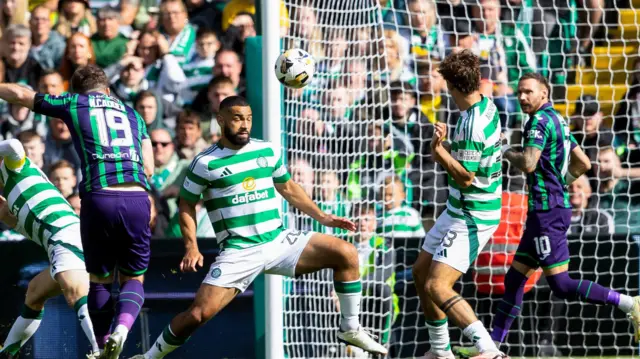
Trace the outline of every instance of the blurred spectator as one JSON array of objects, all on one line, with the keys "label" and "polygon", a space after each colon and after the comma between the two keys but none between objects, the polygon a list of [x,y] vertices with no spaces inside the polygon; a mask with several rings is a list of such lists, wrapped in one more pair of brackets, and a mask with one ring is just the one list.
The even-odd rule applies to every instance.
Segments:
[{"label": "blurred spectator", "polygon": [[412,80],[414,76],[408,65],[408,59],[407,54],[403,53],[403,47],[402,42],[406,40],[401,37],[398,33],[392,30],[386,29],[384,32],[384,44],[378,48],[380,59],[379,61],[374,61],[372,70],[375,79],[380,79],[386,82],[399,81],[408,81]]},{"label": "blurred spectator", "polygon": [[[318,23],[317,16],[313,8],[309,6],[302,5],[300,6],[292,7],[292,11],[291,16],[294,24],[291,28],[292,36],[286,38],[287,42],[285,48],[300,48],[305,50],[316,59],[321,59],[325,57],[325,50],[322,42],[323,38],[322,30]],[[240,2],[244,0],[234,0],[225,8],[225,12],[232,2]],[[223,21],[225,18],[225,14],[223,11]],[[223,30],[225,26],[223,22]]]},{"label": "blurred spectator", "polygon": [[[38,92],[55,96],[58,96],[64,93],[64,83],[60,73],[52,69],[48,69],[43,71],[38,84]],[[50,128],[49,123],[50,121],[48,117],[42,114],[34,113],[34,120],[37,131],[43,138],[47,137]]]},{"label": "blurred spectator", "polygon": [[366,127],[366,136],[365,147],[358,151],[361,155],[356,161],[351,164],[347,181],[348,200],[371,200],[375,198],[377,188],[381,186],[386,175],[395,174],[401,177],[407,191],[407,201],[411,203],[413,196],[411,192],[413,187],[406,174],[415,153],[408,151],[404,142],[400,139],[393,138],[389,126],[382,121],[370,122]]},{"label": "blurred spectator", "polygon": [[51,95],[58,96],[64,93],[64,84],[62,76],[59,72],[55,70],[50,69],[43,71],[38,84],[38,91],[42,93]]},{"label": "blurred spectator", "polygon": [[342,68],[342,64],[348,53],[349,47],[349,43],[346,36],[346,31],[341,29],[337,29],[334,31],[328,31],[324,33],[324,40],[327,44],[326,51],[326,57],[318,61],[316,68],[316,75],[314,81],[317,87],[322,88],[326,86],[332,78],[339,75]]},{"label": "blurred spectator", "polygon": [[443,34],[437,20],[436,7],[433,0],[407,0],[407,6],[409,13],[409,21],[412,31],[410,40],[411,44],[411,52],[414,57],[433,57],[439,59],[443,59],[445,55],[445,46]]},{"label": "blurred spectator", "polygon": [[343,74],[346,74],[346,83],[348,87],[348,92],[350,103],[356,105],[364,100],[368,88],[367,83],[367,76],[368,72],[366,62],[359,58],[354,58],[344,63]]},{"label": "blurred spectator", "polygon": [[32,130],[22,131],[16,138],[20,141],[24,148],[26,155],[33,164],[45,173],[49,172],[48,164],[45,163],[44,156],[46,148],[42,137],[36,132]]},{"label": "blurred spectator", "polygon": [[176,129],[176,136],[177,148],[180,158],[190,160],[209,146],[207,142],[202,137],[202,133],[200,117],[196,113],[189,110],[186,110],[178,115]]},{"label": "blurred spectator", "polygon": [[149,83],[147,79],[145,79],[145,71],[141,60],[137,58],[132,58],[131,62],[123,68],[118,79],[110,87],[112,95],[117,97],[127,105],[129,106],[133,106],[137,95],[142,91],[149,89]]},{"label": "blurred spectator", "polygon": [[363,326],[379,337],[382,344],[387,344],[391,336],[391,328],[396,317],[399,313],[398,298],[394,292],[395,282],[395,252],[388,241],[376,234],[377,230],[376,212],[374,204],[355,205],[351,213],[352,218],[357,218],[356,222],[358,230],[353,237],[353,242],[358,252],[360,267],[360,273],[363,290],[362,313],[367,313],[361,319]]},{"label": "blurred spectator", "polygon": [[155,188],[162,193],[168,188],[173,187],[172,191],[176,196],[186,175],[185,170],[189,165],[189,161],[184,160],[180,160],[175,150],[174,144],[170,134],[166,129],[156,129],[150,132],[150,138],[153,146],[155,169],[154,174],[151,179],[151,181]]},{"label": "blurred spectator", "polygon": [[[143,62],[146,68],[146,78],[149,82],[150,88],[154,88],[156,93],[168,101],[176,102],[177,96],[184,86],[186,81],[186,77],[181,67],[187,59],[182,56],[189,56],[192,54],[191,50],[186,51],[185,47],[195,48],[191,42],[195,42],[195,29],[189,26],[183,28],[184,32],[179,33],[180,38],[173,37],[172,46],[164,35],[155,31],[142,33],[136,49],[136,53],[143,58]],[[179,0],[168,0],[165,6],[170,10],[164,18],[170,17],[167,21],[177,27],[180,20],[173,17],[184,17],[184,4]],[[185,54],[178,56],[173,54],[183,51]],[[176,15],[169,15],[170,12]],[[122,66],[126,66],[125,62]],[[191,33],[193,37],[191,40]]]},{"label": "blurred spectator", "polygon": [[627,162],[634,166],[640,165],[640,61],[636,60],[634,67],[632,84],[622,101],[620,102],[618,111],[615,116],[613,123],[613,128],[616,140],[620,141],[620,148],[625,149],[625,158]]},{"label": "blurred spectator", "polygon": [[348,121],[351,116],[352,106],[348,93],[348,89],[343,85],[336,83],[327,89],[324,96],[325,100],[324,106],[328,107],[325,117],[326,122],[333,124],[341,124]]},{"label": "blurred spectator", "polygon": [[163,35],[165,35],[169,44],[168,53],[176,57],[180,65],[184,65],[190,58],[195,50],[196,30],[188,21],[188,16],[185,4],[180,0],[162,0],[160,7],[160,16],[162,27]]},{"label": "blurred spectator", "polygon": [[218,33],[222,33],[222,12],[218,10],[218,5],[215,1],[199,0],[186,0],[185,3],[187,7],[189,22],[199,29],[208,29]]},{"label": "blurred spectator", "polygon": [[[247,13],[255,16],[256,12],[255,4],[255,0],[230,0],[223,9],[222,20],[222,30],[226,31],[233,23],[238,14]],[[280,7],[280,36],[284,37],[287,33],[289,26],[289,14],[284,1],[279,1]],[[279,0],[273,0],[274,3]]]},{"label": "blurred spectator", "polygon": [[119,61],[124,56],[129,39],[119,32],[120,22],[120,12],[115,8],[110,6],[106,6],[99,9],[97,13],[97,32],[91,38],[92,45],[96,56],[96,64],[101,67],[105,68]]},{"label": "blurred spectator", "polygon": [[[418,59],[416,66],[417,74],[417,88],[420,100],[419,104],[422,112],[428,119],[431,124],[437,121],[446,123],[452,128],[456,123],[459,115],[459,111],[446,87],[446,82],[438,71],[439,67],[439,62],[428,59]],[[431,134],[424,134],[420,137],[426,140],[430,140]],[[415,146],[417,151],[420,146]]]},{"label": "blurred spectator", "polygon": [[60,10],[58,14],[58,21],[54,28],[59,33],[66,38],[70,38],[74,33],[80,33],[84,35],[88,38],[92,36],[97,30],[96,20],[95,19],[91,12],[88,0],[59,0],[59,6]]},{"label": "blurred spectator", "polygon": [[176,125],[176,118],[182,109],[174,104],[163,99],[152,91],[146,90],[140,92],[136,98],[134,107],[144,120],[149,132],[155,129],[165,129],[169,131],[173,137]]},{"label": "blurred spectator", "polygon": [[245,79],[241,77],[242,69],[243,66],[242,61],[237,53],[231,50],[225,49],[220,49],[215,56],[215,63],[213,69],[213,74],[215,77],[222,76],[228,77],[233,83],[235,87],[235,91],[241,96],[244,96],[245,88],[246,86]]},{"label": "blurred spectator", "polygon": [[588,234],[598,235],[605,234],[614,234],[614,221],[612,215],[593,206],[594,201],[590,201],[592,194],[592,190],[587,177],[583,175],[574,181],[569,187],[570,197],[570,201],[572,208],[571,224],[569,230],[569,234],[577,235]]},{"label": "blurred spectator", "polygon": [[249,37],[256,36],[255,22],[252,14],[245,12],[236,15],[231,25],[224,34],[222,41],[225,48],[231,49],[239,54],[244,55],[245,40]]},{"label": "blurred spectator", "polygon": [[77,215],[79,216],[80,214],[81,202],[79,194],[75,193],[66,198],[76,214]]},{"label": "blurred spectator", "polygon": [[[315,181],[315,176],[314,169],[307,159],[300,157],[295,157],[289,161],[288,165],[292,180],[300,186],[310,198],[313,198]],[[289,206],[288,223],[297,230],[306,231],[312,231],[314,227],[319,226],[313,219],[308,216],[303,214],[300,210],[292,206]]]},{"label": "blurred spectator", "polygon": [[6,29],[10,26],[16,24],[23,25],[27,25],[28,11],[27,9],[28,1],[24,0],[4,0],[0,9],[0,37],[3,37]]},{"label": "blurred spectator", "polygon": [[59,68],[64,52],[66,45],[66,39],[56,31],[52,31],[51,12],[46,6],[42,5],[35,8],[32,12],[29,22],[31,33],[32,42],[29,55],[39,63],[43,69],[48,69]]},{"label": "blurred spectator", "polygon": [[72,164],[65,160],[60,160],[52,165],[48,176],[50,180],[60,192],[66,198],[74,193],[76,189],[77,183],[76,171]]},{"label": "blurred spectator", "polygon": [[[419,127],[430,122],[428,118],[416,107],[416,90],[408,83],[404,82],[394,82],[390,84],[391,100],[391,113],[394,127],[402,134],[409,137],[409,139],[416,144],[421,142]],[[426,140],[428,138],[422,138]]]},{"label": "blurred spectator", "polygon": [[223,76],[217,76],[212,78],[206,89],[202,89],[198,94],[191,107],[192,109],[200,114],[202,118],[202,124],[203,136],[213,135],[214,133],[220,131],[218,124],[217,126],[216,118],[219,108],[220,103],[227,97],[237,95],[234,85],[230,78]]},{"label": "blurred spectator", "polygon": [[[348,205],[343,194],[340,189],[341,185],[336,171],[328,170],[318,172],[315,181],[317,184],[314,198],[318,206],[323,212],[341,217],[345,217],[349,214]],[[313,224],[313,231],[316,232],[337,235],[345,235],[347,231],[337,228],[330,228],[325,226],[321,226],[316,220]]]},{"label": "blurred spectator", "polygon": [[46,150],[45,155],[45,163],[52,164],[64,159],[72,164],[75,168],[80,169],[81,164],[80,159],[73,145],[70,131],[64,122],[60,119],[54,118],[49,118],[49,131],[47,136],[45,139],[45,146]]},{"label": "blurred spectator", "polygon": [[307,195],[313,199],[314,189],[315,176],[313,168],[307,160],[299,157],[292,159],[289,163],[289,169],[291,176],[292,180],[296,183],[300,185]]},{"label": "blurred spectator", "polygon": [[120,0],[120,6],[122,19],[121,22],[124,25],[129,25],[138,30],[153,30],[158,28],[159,24],[159,1],[155,0]]},{"label": "blurred spectator", "polygon": [[612,147],[602,147],[598,154],[598,159],[595,166],[598,174],[597,200],[596,207],[603,211],[607,211],[613,216],[615,227],[615,233],[621,233],[623,234],[640,232],[640,217],[637,212],[640,212],[640,189],[638,183],[623,179],[619,179],[614,176],[615,172],[620,171],[621,165],[618,157]]},{"label": "blurred spectator", "polygon": [[0,125],[0,136],[5,140],[13,138],[16,138],[19,133],[26,130],[35,130],[35,124],[33,112],[29,108],[13,104],[8,104],[8,113],[3,116]]},{"label": "blurred spectator", "polygon": [[[134,55],[138,57],[142,58],[144,66],[147,67],[154,64],[159,59],[163,56],[168,49],[164,49],[161,54],[160,49],[158,42],[158,38],[163,36],[159,32],[155,31],[144,31],[139,34],[138,39],[134,44],[137,44]],[[165,40],[162,44],[167,45]]]},{"label": "blurred spectator", "polygon": [[162,197],[167,200],[170,215],[176,214],[177,208],[177,197],[186,175],[186,170],[190,163],[188,160],[180,160],[175,150],[175,146],[169,132],[164,129],[156,129],[150,132],[150,137],[153,148],[155,168],[154,174],[151,178],[151,182],[156,190],[161,193]]},{"label": "blurred spectator", "polygon": [[96,58],[91,41],[87,36],[82,33],[75,33],[69,37],[60,69],[60,72],[63,78],[65,86],[65,90],[69,88],[69,82],[73,74],[78,67],[86,66],[88,64],[95,64]]},{"label": "blurred spectator", "polygon": [[[612,146],[613,142],[613,135],[611,131],[601,127],[603,119],[603,114],[600,110],[599,104],[596,98],[591,95],[583,95],[577,100],[574,114],[571,119],[573,130],[572,134],[578,143],[593,163],[595,162],[598,156],[598,152],[600,148]],[[586,174],[589,178],[593,179],[595,175],[595,168],[593,167]],[[592,180],[592,186],[596,187]]]},{"label": "blurred spectator", "polygon": [[389,175],[384,180],[383,198],[384,200],[384,217],[382,221],[382,226],[378,229],[378,233],[384,237],[393,239],[400,238],[424,238],[426,234],[422,224],[422,219],[420,213],[405,203],[406,193],[402,180],[397,175]]},{"label": "blurred spectator", "polygon": [[196,52],[187,62],[183,67],[184,73],[187,79],[185,86],[180,95],[183,105],[187,106],[191,104],[200,90],[206,89],[208,84],[213,76],[214,57],[220,46],[217,36],[212,30],[204,29],[199,29],[196,38]]},{"label": "blurred spectator", "polygon": [[4,46],[6,46],[4,53],[3,62],[5,67],[4,78],[5,82],[26,84],[32,88],[37,88],[38,81],[42,73],[42,68],[36,60],[28,56],[31,43],[31,32],[27,26],[15,24],[8,27],[4,32],[2,39]]}]

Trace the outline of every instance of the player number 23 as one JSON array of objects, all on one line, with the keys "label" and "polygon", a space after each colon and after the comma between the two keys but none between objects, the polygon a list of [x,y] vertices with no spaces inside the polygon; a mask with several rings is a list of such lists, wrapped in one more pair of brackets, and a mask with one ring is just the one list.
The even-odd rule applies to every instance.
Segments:
[{"label": "player number 23", "polygon": [[[91,110],[90,116],[95,119],[98,129],[100,145],[107,147],[122,146],[128,147],[133,145],[132,133],[129,121],[125,113],[111,109],[96,108]],[[111,131],[115,132],[112,139],[110,135]]]}]

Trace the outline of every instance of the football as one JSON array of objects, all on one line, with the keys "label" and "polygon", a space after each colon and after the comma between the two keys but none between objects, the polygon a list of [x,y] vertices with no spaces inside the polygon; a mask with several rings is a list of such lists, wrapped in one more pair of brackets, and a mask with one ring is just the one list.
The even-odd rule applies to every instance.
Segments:
[{"label": "football", "polygon": [[309,53],[300,49],[291,49],[286,51],[278,57],[275,66],[275,74],[279,81],[284,85],[291,88],[301,88],[309,84],[313,77],[315,69],[315,61]]}]

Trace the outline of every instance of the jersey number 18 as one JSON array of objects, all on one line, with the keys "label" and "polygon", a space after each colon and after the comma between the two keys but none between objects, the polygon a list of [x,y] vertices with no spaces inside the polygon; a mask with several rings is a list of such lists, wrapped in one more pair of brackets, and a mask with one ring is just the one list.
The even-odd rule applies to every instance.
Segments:
[{"label": "jersey number 18", "polygon": [[129,147],[133,145],[133,138],[129,120],[127,114],[113,109],[96,108],[90,111],[90,115],[95,121],[97,125],[99,142],[102,147],[111,147],[122,146]]}]

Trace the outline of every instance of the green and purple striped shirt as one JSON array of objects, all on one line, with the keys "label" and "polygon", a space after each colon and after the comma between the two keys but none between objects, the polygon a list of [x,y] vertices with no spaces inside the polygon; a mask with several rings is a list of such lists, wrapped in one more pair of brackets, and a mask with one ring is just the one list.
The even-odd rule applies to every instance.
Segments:
[{"label": "green and purple striped shirt", "polygon": [[37,94],[34,103],[34,112],[63,120],[71,132],[74,146],[82,161],[82,180],[79,187],[82,194],[115,185],[129,183],[137,183],[146,189],[150,189],[144,170],[142,156],[142,140],[149,138],[144,121],[137,112],[117,99],[102,93],[94,92],[87,94],[68,94],[57,96]]}]

